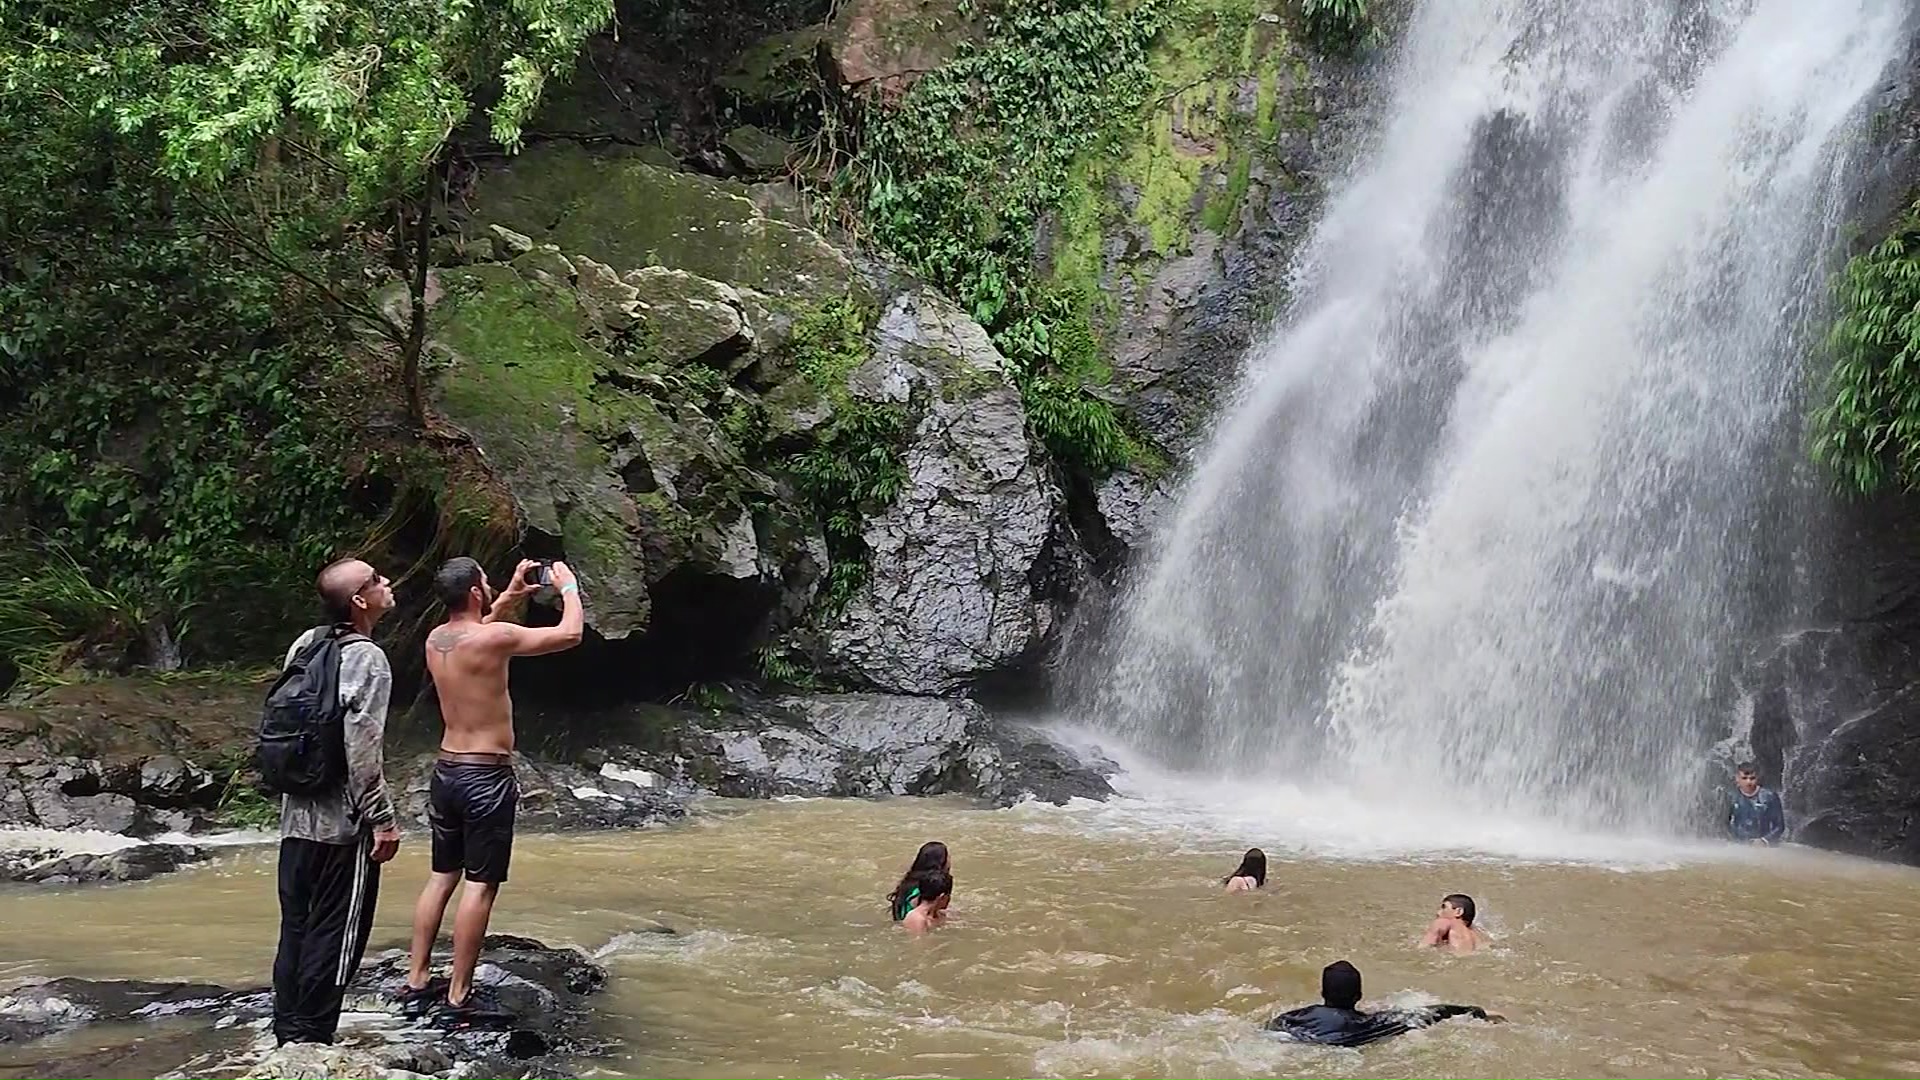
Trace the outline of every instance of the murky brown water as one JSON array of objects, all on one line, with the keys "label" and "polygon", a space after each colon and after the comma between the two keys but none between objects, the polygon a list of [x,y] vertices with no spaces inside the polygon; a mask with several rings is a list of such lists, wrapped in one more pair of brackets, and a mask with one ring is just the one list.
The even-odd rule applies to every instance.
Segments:
[{"label": "murky brown water", "polygon": [[[581,838],[524,838],[495,927],[599,951],[615,976],[600,1005],[624,1049],[594,1066],[606,1074],[694,1076],[1688,1076],[1920,1075],[1920,873],[1793,850],[1615,866],[1551,865],[1453,856],[1277,859],[1263,894],[1222,896],[1214,882],[1234,864],[1242,839],[1196,842],[1193,831],[1157,831],[1111,809],[981,811],[936,801],[722,804],[687,827]],[[264,982],[275,934],[270,850],[246,849],[202,869],[130,888],[0,893],[0,985],[32,973]],[[1455,1022],[1360,1051],[1317,1049],[1271,1040],[1254,1030],[1269,1013],[1312,999],[1321,965],[1345,956],[1363,969],[1370,1001],[1434,999],[1483,1004],[1512,1018],[1507,1026]],[[950,928],[914,941],[887,923],[881,896],[923,838],[951,844],[959,887]],[[1458,959],[1415,950],[1412,943],[1441,893],[1472,892],[1498,945],[1490,953]],[[425,858],[417,831],[387,879],[374,944],[399,945]],[[672,937],[637,932],[657,920],[683,931]]]}]

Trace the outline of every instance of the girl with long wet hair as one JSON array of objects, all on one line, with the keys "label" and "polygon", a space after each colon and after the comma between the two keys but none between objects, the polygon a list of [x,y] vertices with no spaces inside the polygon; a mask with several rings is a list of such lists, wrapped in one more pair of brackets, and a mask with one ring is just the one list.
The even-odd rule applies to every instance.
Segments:
[{"label": "girl with long wet hair", "polygon": [[1227,892],[1250,891],[1264,886],[1267,868],[1266,856],[1260,848],[1252,848],[1247,851],[1237,869],[1222,881]]},{"label": "girl with long wet hair", "polygon": [[888,897],[892,920],[898,922],[913,909],[915,900],[919,897],[921,884],[925,878],[934,873],[950,874],[950,862],[947,846],[940,842],[934,841],[922,844],[911,866]]}]

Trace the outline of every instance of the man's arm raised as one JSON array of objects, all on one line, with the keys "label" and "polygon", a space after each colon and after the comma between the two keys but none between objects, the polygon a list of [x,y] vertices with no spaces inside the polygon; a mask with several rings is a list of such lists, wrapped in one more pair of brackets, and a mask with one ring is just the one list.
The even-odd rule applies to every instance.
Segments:
[{"label": "man's arm raised", "polygon": [[507,586],[496,598],[481,620],[484,625],[504,621],[517,622],[524,608],[524,601],[536,588],[527,584],[526,575],[529,570],[539,564],[536,560],[521,560],[517,565]]},{"label": "man's arm raised", "polygon": [[502,622],[492,624],[507,643],[510,656],[542,655],[566,650],[578,645],[583,638],[584,614],[577,578],[564,562],[555,562],[552,567],[552,580],[562,599],[563,615],[559,624],[552,627],[528,627]]}]

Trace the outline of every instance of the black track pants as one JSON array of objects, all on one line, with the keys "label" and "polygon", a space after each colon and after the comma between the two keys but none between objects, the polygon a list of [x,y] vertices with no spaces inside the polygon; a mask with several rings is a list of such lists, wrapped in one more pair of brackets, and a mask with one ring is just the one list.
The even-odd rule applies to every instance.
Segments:
[{"label": "black track pants", "polygon": [[279,1043],[298,1042],[333,1043],[346,990],[361,960],[371,931],[381,868],[370,860],[371,837],[364,835],[353,844],[332,844],[293,838],[282,839],[278,867],[281,928],[274,968],[274,1033]]}]

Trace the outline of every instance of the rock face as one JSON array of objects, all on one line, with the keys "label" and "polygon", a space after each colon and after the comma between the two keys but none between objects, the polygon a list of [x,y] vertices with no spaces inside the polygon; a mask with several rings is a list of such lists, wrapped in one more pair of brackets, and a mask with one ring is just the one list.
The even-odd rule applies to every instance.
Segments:
[{"label": "rock face", "polygon": [[[444,1076],[573,1076],[569,1059],[602,1046],[591,1030],[588,999],[604,986],[607,971],[579,950],[552,948],[532,939],[490,934],[474,978],[477,986],[488,988],[513,1019],[490,1027],[455,1026],[433,1009],[416,1019],[404,1016],[388,995],[406,979],[405,950],[392,950],[361,968],[348,992],[340,1037],[335,1046],[295,1045],[276,1049],[265,1027],[272,1011],[270,990],[231,990],[207,984],[178,984],[61,979],[0,993],[0,1040],[21,1043],[89,1024],[122,1024],[167,1018],[176,1040],[159,1039],[145,1055],[136,1050],[113,1057],[120,1074],[177,1077],[342,1078]],[[174,1055],[183,1044],[199,1051],[183,1065]],[[177,1040],[183,1024],[195,1039]],[[58,1076],[92,1074],[53,1070]]]},{"label": "rock face", "polygon": [[1808,626],[1784,639],[1758,667],[1753,681],[1754,713],[1749,749],[1767,781],[1778,779],[1786,803],[1790,839],[1845,852],[1920,864],[1920,682],[1914,675],[1920,656],[1920,504],[1911,496],[1892,494],[1868,500],[1847,500],[1828,509],[1841,523],[1820,563],[1827,569],[1815,588],[1823,600]]},{"label": "rock face", "polygon": [[690,724],[656,716],[645,710],[597,714],[579,720],[594,733],[574,747],[549,747],[549,752],[574,757],[600,773],[596,785],[617,793],[631,792],[606,781],[630,780],[648,789],[692,790],[730,797],[761,798],[784,795],[866,797],[959,794],[1005,806],[1030,797],[1061,804],[1072,798],[1105,798],[1113,792],[1105,777],[1114,770],[1110,763],[1089,763],[1037,732],[993,721],[978,704],[967,700],[869,694],[832,694],[779,698],[712,713]]},{"label": "rock face", "polygon": [[872,553],[869,582],[830,632],[830,655],[876,687],[893,692],[938,694],[963,689],[972,678],[1011,665],[1037,648],[1050,626],[1051,614],[1028,586],[1060,512],[1060,493],[1038,464],[1039,454],[1029,440],[1020,396],[1005,374],[1004,361],[983,330],[941,297],[923,290],[898,297],[879,320],[875,356],[851,377],[855,395],[871,400],[921,403],[922,412],[905,453],[907,487],[893,505],[867,522],[864,538]]},{"label": "rock face", "polygon": [[[1239,374],[1244,356],[1287,301],[1292,263],[1363,108],[1366,83],[1359,69],[1322,58],[1293,36],[1290,23],[1254,6],[1196,2],[1171,10],[1152,54],[1157,91],[1146,122],[1131,140],[1097,165],[1043,235],[1042,263],[1055,288],[1080,298],[1110,371],[1109,390],[1146,441],[1168,460],[1184,461]],[[1143,535],[1145,493],[1166,483],[1138,466],[1127,481],[1109,480],[1094,508],[1121,555]]]}]

